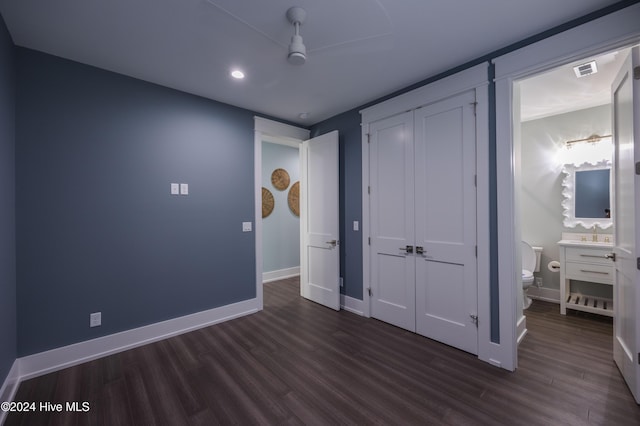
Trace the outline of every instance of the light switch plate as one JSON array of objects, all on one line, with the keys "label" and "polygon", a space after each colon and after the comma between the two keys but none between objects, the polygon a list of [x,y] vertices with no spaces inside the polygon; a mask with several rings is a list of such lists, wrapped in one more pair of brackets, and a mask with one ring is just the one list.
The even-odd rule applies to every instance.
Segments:
[{"label": "light switch plate", "polygon": [[94,327],[101,326],[101,312],[90,313],[90,327]]},{"label": "light switch plate", "polygon": [[189,194],[189,190],[188,185],[187,183],[181,183],[180,186],[180,194],[183,195],[187,195]]},{"label": "light switch plate", "polygon": [[179,195],[179,184],[177,183],[172,183],[170,184],[171,192],[170,190],[171,195]]},{"label": "light switch plate", "polygon": [[353,231],[359,231],[359,222],[357,221],[353,221]]},{"label": "light switch plate", "polygon": [[242,225],[242,231],[245,232],[251,232],[252,230],[252,222],[243,222]]}]

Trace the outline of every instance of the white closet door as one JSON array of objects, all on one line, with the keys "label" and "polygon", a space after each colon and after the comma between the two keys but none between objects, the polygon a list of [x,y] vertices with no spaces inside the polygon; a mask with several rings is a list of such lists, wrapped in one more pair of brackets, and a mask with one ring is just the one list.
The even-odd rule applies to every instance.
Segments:
[{"label": "white closet door", "polygon": [[476,165],[475,90],[451,98],[426,106],[415,111],[415,154],[416,252],[424,249],[424,254],[416,253],[416,332],[425,336],[477,355],[478,340],[476,319],[477,310],[476,211],[475,163]]},{"label": "white closet door", "polygon": [[378,319],[415,332],[415,257],[405,249],[413,246],[414,232],[414,209],[413,196],[414,186],[413,113],[409,112],[371,123],[369,128],[370,154],[370,224],[371,246],[371,316]]}]

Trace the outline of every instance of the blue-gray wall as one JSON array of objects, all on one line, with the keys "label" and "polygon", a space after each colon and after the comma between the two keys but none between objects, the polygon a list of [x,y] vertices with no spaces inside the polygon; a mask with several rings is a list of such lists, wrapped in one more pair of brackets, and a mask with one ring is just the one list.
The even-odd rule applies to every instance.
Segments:
[{"label": "blue-gray wall", "polygon": [[[12,67],[12,45],[4,27],[0,29],[0,138],[0,162],[8,178],[0,183],[1,194],[10,196],[0,212],[0,230],[10,235],[0,243],[0,260],[9,280],[0,283],[0,379],[15,355],[15,309],[18,313],[18,352],[19,356],[254,297],[254,234],[239,232],[240,222],[253,220],[252,159],[253,124],[251,112],[27,50],[18,48],[18,66]],[[347,295],[362,300],[362,249],[360,232],[351,230],[353,220],[361,221],[361,175],[359,109],[406,92],[638,2],[625,0],[488,54],[313,126],[313,136],[340,129],[341,269]],[[490,85],[490,132],[492,340],[498,341],[497,228],[495,197],[495,106],[493,85]],[[11,260],[16,253],[11,247],[12,220],[17,216],[17,307],[12,296],[16,289]],[[191,193],[188,197],[168,197],[169,182],[189,182]],[[103,326],[89,330],[87,316],[93,311],[103,311]],[[16,216],[12,216],[13,166],[16,172]],[[15,138],[16,162],[11,161],[14,148],[13,99],[17,99]],[[18,93],[14,97],[11,75],[18,75]]]},{"label": "blue-gray wall", "polygon": [[[267,142],[262,142],[262,186],[268,189],[274,196],[274,209],[268,217],[262,219],[263,253],[263,272],[270,272],[300,266],[300,218],[293,213],[288,205],[288,194],[292,185],[300,180],[300,157],[298,148]],[[274,187],[271,180],[272,171],[281,168],[288,172],[290,179],[289,187],[284,190],[279,190]]]},{"label": "blue-gray wall", "polygon": [[16,346],[16,265],[15,214],[15,77],[14,71],[15,51],[13,43],[3,20],[0,15],[0,386],[4,381],[17,355]]},{"label": "blue-gray wall", "polygon": [[340,257],[340,275],[343,279],[344,286],[342,292],[351,297],[362,300],[363,296],[362,273],[363,264],[362,255],[362,236],[361,231],[353,231],[353,222],[358,221],[361,225],[362,217],[362,160],[360,115],[357,108],[311,126],[311,138],[335,130],[339,130],[340,224],[340,238],[341,244]]},{"label": "blue-gray wall", "polygon": [[[16,177],[18,316],[18,352],[21,356],[255,297],[255,233],[243,233],[241,223],[254,220],[254,125],[252,112],[23,48],[17,48]],[[171,182],[189,183],[189,196],[170,196]],[[102,311],[102,327],[89,328],[89,313]]]}]

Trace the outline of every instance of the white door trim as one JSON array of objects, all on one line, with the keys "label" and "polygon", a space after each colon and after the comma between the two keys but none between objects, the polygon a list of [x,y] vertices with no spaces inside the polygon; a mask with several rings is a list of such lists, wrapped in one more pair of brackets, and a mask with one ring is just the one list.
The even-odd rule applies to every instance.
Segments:
[{"label": "white door trim", "polygon": [[363,265],[363,316],[370,317],[370,300],[368,289],[371,277],[369,241],[370,233],[370,212],[368,188],[370,179],[368,138],[369,126],[371,122],[438,101],[469,90],[476,89],[476,99],[478,103],[476,112],[477,150],[476,160],[477,180],[477,207],[478,281],[478,304],[479,328],[478,357],[482,360],[498,366],[502,365],[500,345],[491,342],[491,326],[489,260],[490,241],[489,236],[489,126],[489,102],[487,63],[483,63],[381,103],[360,111],[362,116],[362,199],[363,212],[362,221]]},{"label": "white door trim", "polygon": [[[500,343],[504,368],[514,370],[517,365],[517,339],[516,332],[517,310],[516,289],[520,274],[516,267],[520,237],[520,231],[516,218],[516,198],[514,178],[515,168],[514,141],[514,105],[513,101],[514,81],[568,63],[590,56],[625,47],[640,42],[640,3],[628,7],[517,50],[493,60],[495,65],[496,115],[496,152],[498,235],[498,270],[500,318]],[[636,141],[637,148],[640,141]]]},{"label": "white door trim", "polygon": [[262,241],[262,141],[266,139],[270,142],[274,142],[294,146],[298,145],[304,140],[309,139],[310,134],[309,130],[297,127],[260,117],[254,116],[254,197],[255,211],[254,219],[256,274],[256,298],[259,310],[263,309],[263,264]]}]

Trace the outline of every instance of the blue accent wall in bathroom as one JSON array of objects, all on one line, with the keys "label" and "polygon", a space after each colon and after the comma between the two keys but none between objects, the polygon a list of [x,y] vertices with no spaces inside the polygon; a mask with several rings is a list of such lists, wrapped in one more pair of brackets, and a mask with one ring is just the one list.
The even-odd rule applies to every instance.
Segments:
[{"label": "blue accent wall in bathroom", "polygon": [[16,252],[15,227],[15,76],[14,71],[15,49],[2,17],[0,15],[0,387],[6,378],[17,355],[16,344]]},{"label": "blue accent wall in bathroom", "polygon": [[[18,354],[22,356],[255,297],[255,233],[242,233],[242,221],[254,221],[254,113],[245,110],[23,48],[17,48],[17,141],[16,152],[18,319]],[[170,183],[189,183],[189,196],[170,195]],[[102,327],[89,328],[89,313],[102,311]]]}]

